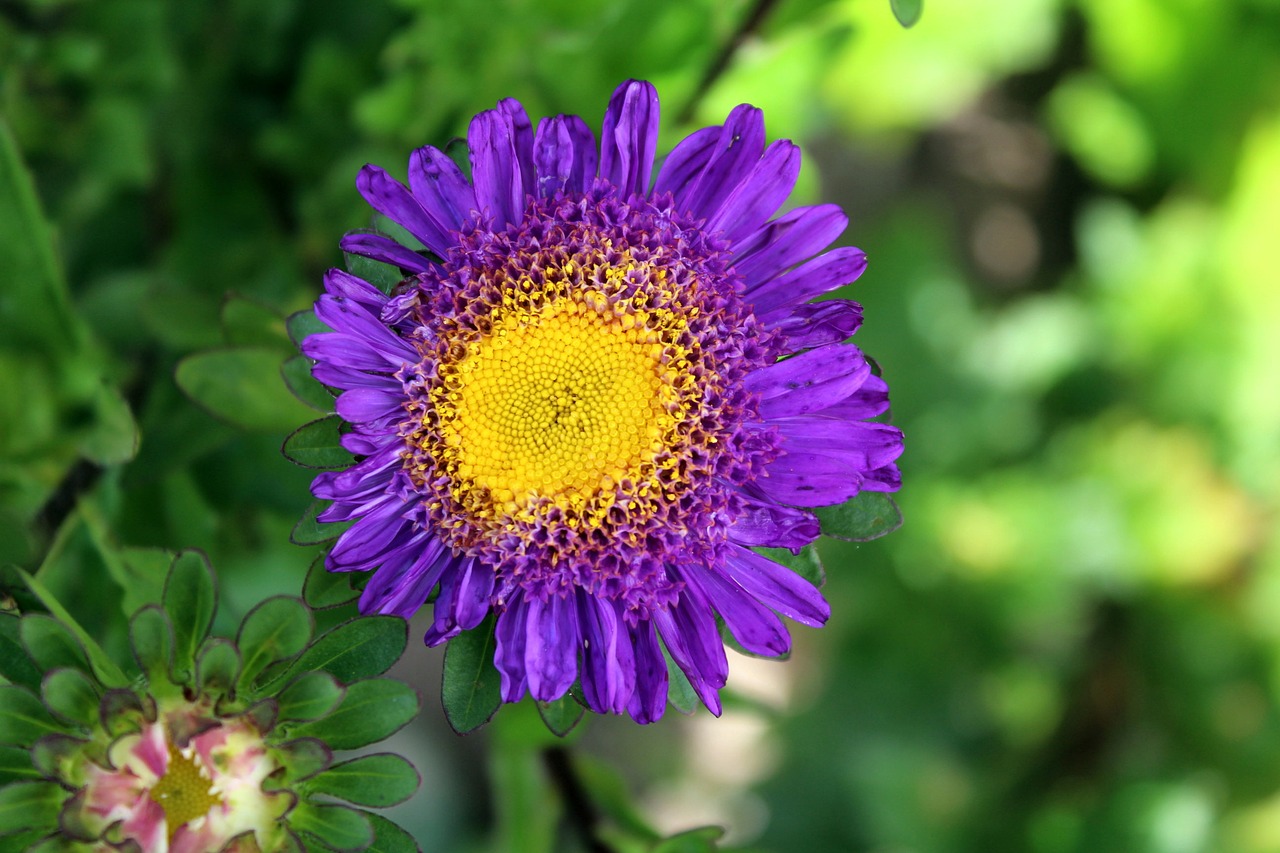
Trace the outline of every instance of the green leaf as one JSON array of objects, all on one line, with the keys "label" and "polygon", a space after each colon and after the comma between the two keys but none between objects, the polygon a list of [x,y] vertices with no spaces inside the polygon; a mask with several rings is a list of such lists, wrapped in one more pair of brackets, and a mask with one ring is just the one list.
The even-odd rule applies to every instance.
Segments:
[{"label": "green leaf", "polygon": [[416,791],[421,780],[413,765],[401,756],[386,753],[361,756],[333,766],[312,778],[304,787],[308,792],[328,795],[359,805],[373,807],[386,807],[405,801]]},{"label": "green leaf", "polygon": [[366,853],[421,853],[419,846],[410,834],[398,825],[381,815],[370,813],[364,813],[375,831],[375,840],[368,849]]},{"label": "green leaf", "polygon": [[343,420],[335,414],[306,424],[288,436],[283,444],[282,452],[289,460],[303,467],[318,469],[336,469],[349,467],[355,461],[351,453],[342,447],[340,442]]},{"label": "green leaf", "polygon": [[43,680],[41,692],[44,705],[52,713],[65,722],[91,729],[95,728],[99,720],[99,706],[101,697],[95,683],[80,669],[57,669],[48,673]]},{"label": "green leaf", "polygon": [[31,659],[42,673],[58,668],[67,667],[90,671],[89,661],[86,652],[72,631],[57,620],[43,614],[30,614],[22,618],[20,628],[21,639]]},{"label": "green leaf", "polygon": [[537,710],[542,721],[551,732],[560,737],[564,737],[575,728],[584,715],[584,708],[567,692],[565,695],[551,702],[536,701]]},{"label": "green leaf", "polygon": [[289,814],[289,822],[293,829],[307,836],[309,840],[320,845],[321,849],[343,851],[365,850],[374,838],[373,828],[363,812],[340,805],[323,805],[301,800]]},{"label": "green leaf", "polygon": [[40,773],[33,764],[30,750],[12,746],[2,746],[0,750],[0,785],[7,785],[12,782],[33,780],[41,778]]},{"label": "green leaf", "polygon": [[280,350],[261,347],[235,347],[205,351],[187,356],[176,366],[175,381],[189,398],[218,418],[245,429],[272,432],[291,431],[311,418],[312,411],[288,392],[279,373],[283,360]]},{"label": "green leaf", "polygon": [[399,282],[406,277],[399,267],[350,253],[344,253],[345,264],[348,272],[372,284],[384,293],[389,294]]},{"label": "green leaf", "polygon": [[670,837],[660,842],[652,848],[653,853],[712,853],[718,849],[716,843],[724,835],[724,831],[721,827],[709,826],[686,831]]},{"label": "green leaf", "polygon": [[335,406],[335,397],[329,390],[311,375],[311,360],[302,355],[295,355],[286,360],[281,369],[281,374],[286,386],[303,403],[323,413],[333,413]]},{"label": "green leaf", "polygon": [[172,565],[163,592],[163,606],[169,617],[174,636],[174,676],[185,683],[192,673],[196,652],[210,630],[216,608],[216,583],[213,571],[205,555],[197,551],[188,550],[179,553]]},{"label": "green leaf", "polygon": [[909,28],[917,23],[922,14],[923,0],[890,0],[891,7],[894,15],[904,28]]},{"label": "green leaf", "polygon": [[320,719],[291,726],[290,735],[297,737],[316,737],[336,749],[355,749],[384,739],[407,724],[419,711],[419,698],[416,692],[407,685],[392,679],[380,678],[350,684],[340,706],[329,715]]},{"label": "green leaf", "polygon": [[69,794],[54,782],[41,781],[12,784],[0,789],[0,836],[48,826],[48,833],[56,829],[58,813]]},{"label": "green leaf", "polygon": [[275,773],[268,781],[274,787],[289,787],[327,768],[332,762],[332,750],[322,741],[313,737],[301,737],[270,747],[273,757],[286,771],[277,778]]},{"label": "green leaf", "polygon": [[130,638],[134,656],[143,672],[147,674],[152,689],[168,681],[173,667],[174,629],[169,616],[161,606],[154,604],[139,609],[130,620]]},{"label": "green leaf", "polygon": [[481,624],[472,630],[463,632],[449,641],[445,651],[441,695],[446,718],[452,728],[459,734],[466,734],[486,724],[501,705],[500,676],[494,664],[496,618],[491,613]]},{"label": "green leaf", "polygon": [[146,332],[172,349],[185,352],[220,345],[222,341],[220,326],[210,321],[219,311],[219,306],[213,297],[175,283],[159,282],[149,290],[139,308]]},{"label": "green leaf", "polygon": [[317,719],[331,712],[341,702],[347,690],[331,674],[324,672],[307,672],[301,674],[281,690],[277,697],[279,720],[284,721],[296,720],[300,721]]},{"label": "green leaf", "polygon": [[73,633],[88,656],[95,674],[100,682],[107,687],[120,687],[128,683],[128,679],[116,664],[38,579],[21,569],[13,569],[52,616]]},{"label": "green leaf", "polygon": [[680,712],[687,715],[692,713],[702,704],[696,692],[685,674],[674,661],[663,645],[663,651],[668,673],[668,702]]},{"label": "green leaf", "polygon": [[661,836],[647,822],[636,806],[635,798],[618,772],[612,765],[584,754],[573,755],[574,767],[582,782],[584,789],[591,792],[592,803],[627,833],[647,842],[657,842]]},{"label": "green leaf", "polygon": [[132,614],[140,607],[160,599],[165,579],[175,556],[172,552],[156,548],[120,548],[102,512],[93,499],[82,499],[78,506],[79,512],[108,573],[121,589],[123,594],[121,606],[125,614]]},{"label": "green leaf", "polygon": [[884,536],[898,529],[903,524],[903,517],[895,502],[886,493],[863,491],[843,505],[813,509],[820,522],[823,534],[843,541],[864,542]]},{"label": "green leaf", "polygon": [[290,338],[299,348],[304,340],[312,334],[334,331],[317,318],[313,309],[306,309],[290,315],[286,320],[286,327]]},{"label": "green leaf", "polygon": [[350,527],[353,522],[324,523],[317,521],[317,516],[329,506],[329,502],[315,499],[308,507],[301,519],[296,523],[290,534],[290,540],[293,544],[302,546],[320,544],[334,540],[343,532]]},{"label": "green leaf", "polygon": [[89,460],[103,466],[120,465],[134,458],[138,451],[140,439],[138,427],[130,407],[118,390],[102,380],[95,390],[90,404],[94,414],[92,425],[81,436],[78,443],[78,451]]},{"label": "green leaf", "polygon": [[241,664],[240,654],[234,643],[223,638],[211,638],[203,644],[198,657],[196,668],[196,684],[201,693],[220,696],[230,693],[236,683]]},{"label": "green leaf", "polygon": [[781,548],[760,548],[754,549],[760,554],[765,557],[789,568],[807,580],[816,587],[820,588],[825,582],[825,569],[816,546],[808,545],[803,548],[799,554],[792,554],[789,550]]},{"label": "green leaf", "polygon": [[333,674],[340,682],[347,684],[382,674],[400,658],[406,646],[408,622],[398,617],[375,615],[354,619],[338,625],[320,637],[296,659],[289,669],[272,681],[301,672],[322,670]]},{"label": "green leaf", "polygon": [[42,736],[63,731],[62,726],[57,723],[34,693],[26,688],[13,685],[2,685],[0,689],[0,745],[29,747]]},{"label": "green leaf", "polygon": [[283,318],[274,309],[255,300],[236,294],[227,294],[222,303],[220,314],[223,336],[228,344],[243,346],[262,346],[288,349],[289,339]]},{"label": "green leaf", "polygon": [[246,615],[237,634],[237,645],[245,661],[238,681],[242,685],[249,685],[269,665],[295,656],[304,650],[312,637],[314,625],[310,612],[299,598],[289,596],[278,596],[263,601]]},{"label": "green leaf", "polygon": [[0,613],[0,677],[12,683],[18,684],[34,689],[39,689],[44,667],[38,667],[29,656],[22,643],[19,617],[5,613]]},{"label": "green leaf", "polygon": [[321,554],[311,563],[303,587],[303,599],[312,609],[328,609],[346,604],[355,600],[361,594],[350,585],[351,572],[330,572],[325,567],[325,554]]}]

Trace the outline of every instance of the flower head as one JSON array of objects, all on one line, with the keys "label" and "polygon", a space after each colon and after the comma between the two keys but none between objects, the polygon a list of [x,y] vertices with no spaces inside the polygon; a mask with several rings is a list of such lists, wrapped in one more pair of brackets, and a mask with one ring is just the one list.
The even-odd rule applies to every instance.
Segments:
[{"label": "flower head", "polygon": [[811,582],[752,549],[765,546],[798,550],[818,537],[822,526],[810,508],[841,504],[861,492],[897,489],[901,432],[871,419],[887,410],[887,388],[847,339],[861,323],[861,306],[848,300],[809,301],[857,278],[866,262],[858,248],[825,250],[847,221],[836,206],[801,207],[775,218],[799,175],[799,149],[785,139],[766,146],[761,112],[746,105],[676,145],[652,181],[659,103],[652,85],[629,80],[617,90],[606,111],[600,146],[581,118],[561,115],[533,125],[513,99],[473,118],[468,135],[471,177],[432,146],[412,152],[407,187],[370,164],[356,182],[369,205],[413,235],[414,247],[377,233],[347,234],[343,249],[397,267],[403,279],[390,295],[346,272],[330,271],[315,313],[330,329],[302,342],[318,380],[339,391],[336,411],[351,427],[341,441],[360,461],[316,478],[313,493],[332,503],[319,520],[352,522],[326,558],[333,571],[373,571],[360,600],[362,611],[409,616],[438,589],[427,644],[443,643],[496,612],[496,655],[504,700],[561,698],[577,680],[589,707],[649,721],[662,715],[668,690],[663,648],[715,713],[728,668],[716,616],[748,652],[777,656],[790,647],[780,614],[810,626],[824,623],[829,607]]},{"label": "flower head", "polygon": [[[405,628],[397,618],[359,619],[340,625],[313,642],[311,613],[299,599],[282,596],[266,600],[244,617],[236,641],[207,637],[215,611],[213,575],[203,557],[191,551],[178,557],[169,573],[163,603],[140,608],[129,624],[135,660],[119,666],[79,630],[46,615],[0,616],[0,636],[21,643],[0,662],[0,672],[10,683],[0,687],[0,752],[6,757],[0,776],[8,785],[0,791],[0,847],[7,849],[150,853],[297,853],[313,835],[338,849],[363,850],[379,839],[412,843],[401,829],[364,810],[312,798],[319,793],[359,805],[390,805],[410,795],[419,783],[415,770],[399,755],[375,754],[333,764],[333,749],[360,747],[384,738],[411,719],[418,707],[416,694],[400,682],[371,677],[388,668],[404,648]],[[362,648],[359,661],[343,650]]]}]

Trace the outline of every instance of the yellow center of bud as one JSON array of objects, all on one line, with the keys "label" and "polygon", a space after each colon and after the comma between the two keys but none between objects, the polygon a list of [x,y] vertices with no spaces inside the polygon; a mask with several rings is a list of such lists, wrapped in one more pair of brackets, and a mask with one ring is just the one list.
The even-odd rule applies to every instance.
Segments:
[{"label": "yellow center of bud", "polygon": [[214,807],[222,804],[223,800],[212,792],[212,782],[197,762],[170,744],[168,765],[164,776],[150,790],[150,798],[161,806],[165,814],[168,834],[171,841],[178,828],[193,820],[208,814]]}]

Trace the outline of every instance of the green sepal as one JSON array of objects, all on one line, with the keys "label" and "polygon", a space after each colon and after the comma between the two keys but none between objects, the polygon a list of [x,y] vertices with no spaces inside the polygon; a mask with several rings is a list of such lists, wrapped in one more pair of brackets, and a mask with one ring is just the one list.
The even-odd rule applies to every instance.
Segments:
[{"label": "green sepal", "polygon": [[311,409],[284,391],[280,370],[284,360],[282,352],[275,347],[242,346],[202,351],[185,357],[177,364],[175,382],[191,400],[220,420],[248,430],[271,432],[283,432],[295,429],[312,415]]},{"label": "green sepal", "polygon": [[754,549],[757,553],[794,571],[814,586],[821,589],[825,582],[825,569],[816,546],[809,545],[802,548],[799,554],[794,554],[786,548],[758,548]]},{"label": "green sepal", "polygon": [[312,737],[299,737],[277,745],[271,748],[272,757],[279,763],[281,769],[274,772],[264,783],[264,789],[276,790],[290,786],[323,771],[331,765],[333,756],[332,751],[323,741]]},{"label": "green sepal", "polygon": [[903,523],[903,517],[895,501],[884,492],[863,491],[847,502],[838,506],[820,507],[810,510],[819,518],[822,534],[837,539],[854,542],[866,542],[882,537],[897,530]]},{"label": "green sepal", "polygon": [[78,669],[60,668],[47,673],[42,683],[41,698],[46,708],[59,719],[69,724],[92,730],[99,721],[99,709],[101,698],[97,686],[85,673]]},{"label": "green sepal", "polygon": [[25,853],[96,853],[94,848],[82,842],[76,841],[58,834],[43,839],[25,849]]},{"label": "green sepal", "polygon": [[[279,708],[275,697],[268,697],[257,702],[250,706],[241,713],[242,717],[254,726],[257,730],[265,735],[273,731],[279,717]],[[216,710],[221,714],[230,714],[230,709],[220,708]]]},{"label": "green sepal", "polygon": [[652,847],[652,853],[714,853],[718,848],[716,842],[725,835],[723,828],[716,826],[707,826],[685,831],[667,838]]},{"label": "green sepal", "polygon": [[14,782],[37,780],[41,777],[41,773],[33,764],[32,751],[22,748],[11,746],[0,746],[0,785],[7,785]]},{"label": "green sepal", "polygon": [[310,779],[302,788],[308,794],[324,794],[362,806],[375,807],[388,807],[407,800],[417,790],[421,780],[414,766],[401,756],[387,753],[379,753],[358,757],[332,766]]},{"label": "green sepal", "polygon": [[0,836],[47,827],[47,833],[56,828],[58,815],[67,796],[67,792],[55,783],[46,781],[14,783],[0,789]]},{"label": "green sepal", "polygon": [[289,341],[283,318],[276,310],[262,303],[235,293],[227,293],[223,300],[220,311],[220,319],[224,341],[233,345],[285,347]]},{"label": "green sepal", "polygon": [[304,309],[288,316],[285,322],[286,328],[290,338],[296,346],[301,347],[302,341],[313,334],[329,332],[333,331],[316,316],[313,309]]},{"label": "green sepal", "polygon": [[466,734],[488,723],[501,705],[500,676],[494,664],[496,617],[490,613],[479,626],[456,636],[448,642],[444,657],[441,698],[447,721],[457,734]]},{"label": "green sepal", "polygon": [[11,683],[18,684],[37,690],[42,680],[42,669],[35,664],[25,648],[22,640],[20,623],[25,620],[13,615],[0,613],[0,676]]},{"label": "green sepal", "polygon": [[37,773],[50,780],[56,780],[73,785],[83,784],[84,768],[83,757],[92,746],[90,742],[75,736],[64,734],[50,734],[42,737],[31,747],[28,760]]},{"label": "green sepal", "polygon": [[56,668],[72,668],[87,672],[91,671],[87,654],[77,638],[67,627],[57,620],[43,614],[29,614],[21,620],[20,632],[23,644],[31,659],[43,673]]},{"label": "green sepal", "polygon": [[134,656],[140,668],[146,675],[153,690],[169,682],[173,668],[175,639],[173,624],[167,612],[159,604],[152,604],[139,609],[130,620],[130,640]]},{"label": "green sepal", "polygon": [[178,681],[187,684],[194,673],[195,654],[211,629],[216,607],[216,579],[205,555],[201,552],[189,550],[180,553],[175,559],[166,580],[163,596],[163,605],[172,626],[174,638],[172,672]]},{"label": "green sepal", "polygon": [[342,700],[347,690],[332,674],[325,672],[306,672],[301,674],[281,690],[276,698],[279,706],[279,720],[284,721],[302,721],[318,719],[331,712]]},{"label": "green sepal", "polygon": [[342,420],[337,414],[306,423],[285,438],[282,448],[283,455],[297,465],[308,468],[326,470],[346,468],[354,463],[354,456],[340,444]]},{"label": "green sepal", "polygon": [[64,729],[50,714],[38,697],[27,688],[15,685],[2,685],[0,689],[0,745],[28,747],[45,734],[63,733]]},{"label": "green sepal", "polygon": [[296,545],[303,546],[321,544],[332,541],[352,525],[351,521],[344,522],[324,523],[317,520],[318,515],[329,506],[329,502],[317,499],[312,501],[290,533],[290,541]]},{"label": "green sepal", "polygon": [[375,838],[373,828],[363,812],[340,805],[312,803],[302,799],[289,815],[289,824],[309,842],[308,848],[317,844],[321,850],[332,850],[341,852],[366,850]]},{"label": "green sepal", "polygon": [[344,252],[344,260],[347,271],[373,285],[385,294],[390,294],[396,286],[406,277],[404,273],[399,267],[352,253]]},{"label": "green sepal", "polygon": [[350,585],[351,572],[330,572],[325,567],[326,554],[322,553],[316,557],[309,568],[303,587],[303,599],[310,608],[317,609],[329,609],[349,603],[357,599],[361,594]]},{"label": "green sepal", "polygon": [[294,724],[288,728],[292,737],[317,737],[334,749],[354,749],[383,740],[404,726],[418,713],[420,702],[417,692],[407,685],[394,679],[380,678],[350,684],[341,702],[333,712],[320,719]]},{"label": "green sepal", "polygon": [[300,599],[290,596],[277,596],[262,601],[245,616],[238,631],[236,644],[244,658],[237,689],[244,690],[271,664],[295,657],[305,649],[313,634],[314,623],[310,612]]},{"label": "green sepal", "polygon": [[559,737],[565,737],[575,728],[584,716],[584,709],[569,692],[563,696],[550,702],[535,701],[539,716],[549,731]]},{"label": "green sepal", "polygon": [[680,712],[686,715],[691,714],[702,704],[695,690],[685,674],[675,662],[663,643],[663,652],[668,674],[668,702]]},{"label": "green sepal", "polygon": [[895,17],[904,28],[909,28],[918,22],[922,14],[923,0],[890,0],[891,8]]},{"label": "green sepal", "polygon": [[421,848],[409,833],[397,824],[382,816],[374,813],[364,812],[366,817],[374,829],[375,839],[365,853],[421,853]]},{"label": "green sepal", "polygon": [[120,688],[105,691],[99,706],[99,722],[106,733],[114,738],[126,734],[140,731],[145,723],[156,718],[155,701],[148,696],[145,700],[132,690]]},{"label": "green sepal", "polygon": [[314,378],[311,371],[312,361],[304,355],[295,355],[286,360],[281,367],[281,375],[287,388],[303,403],[320,412],[328,414],[334,412],[335,396],[324,385]]},{"label": "green sepal", "polygon": [[224,638],[211,638],[203,644],[198,655],[196,666],[196,679],[197,689],[203,694],[221,697],[232,692],[237,682],[241,667],[241,659],[239,651],[234,643]]},{"label": "green sepal", "polygon": [[377,615],[356,618],[340,624],[321,636],[294,661],[274,682],[285,676],[310,671],[321,670],[329,672],[345,684],[380,675],[388,670],[402,655],[407,644],[408,623],[399,617]]}]

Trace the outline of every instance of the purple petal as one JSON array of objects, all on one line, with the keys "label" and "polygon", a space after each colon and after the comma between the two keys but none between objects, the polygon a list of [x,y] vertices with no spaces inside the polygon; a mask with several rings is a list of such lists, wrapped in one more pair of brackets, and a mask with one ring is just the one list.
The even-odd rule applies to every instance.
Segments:
[{"label": "purple petal", "polygon": [[313,481],[311,491],[315,497],[326,500],[345,501],[357,500],[386,493],[396,470],[400,468],[400,448],[388,445],[355,465],[342,471],[320,473]]},{"label": "purple petal", "polygon": [[332,570],[344,571],[353,570],[381,562],[387,554],[405,546],[414,538],[415,532],[411,524],[402,517],[402,512],[391,509],[380,515],[367,515],[341,534],[326,558],[326,566]]},{"label": "purple petal", "polygon": [[760,283],[747,289],[746,298],[753,306],[758,316],[764,316],[787,306],[803,303],[855,281],[867,267],[866,255],[862,250],[852,247],[842,247],[827,252],[774,279],[762,279]]},{"label": "purple petal", "polygon": [[891,492],[899,490],[901,486],[901,473],[896,465],[887,465],[869,472],[865,475],[862,485],[862,491]]},{"label": "purple petal", "polygon": [[[473,118],[467,132],[476,204],[489,217],[491,226],[497,228],[518,221],[524,209],[526,194],[525,163],[528,164],[530,191],[533,175],[531,131],[527,117],[515,102],[501,101],[497,109],[483,112]],[[522,162],[522,151],[527,147],[530,157]],[[523,132],[530,135],[527,146],[522,136]]]},{"label": "purple petal", "polygon": [[301,351],[309,358],[335,366],[365,371],[379,371],[386,373],[403,365],[404,360],[394,363],[380,352],[371,348],[363,337],[334,332],[312,334],[302,341]]},{"label": "purple petal", "polygon": [[342,392],[338,397],[336,403],[336,411],[346,421],[356,424],[374,423],[403,417],[403,395],[370,388],[356,388]]},{"label": "purple petal", "polygon": [[784,440],[782,446],[786,453],[813,453],[837,457],[846,468],[862,472],[881,468],[899,457],[903,449],[903,435],[899,428],[885,424],[861,422],[845,422],[823,417],[811,417],[779,420],[774,422]]},{"label": "purple petal", "polygon": [[745,383],[747,388],[761,394],[760,415],[767,420],[783,417],[801,415],[820,410],[839,402],[857,390],[871,371],[864,357],[855,346],[839,345],[811,350],[760,369],[748,375]]},{"label": "purple petal", "polygon": [[525,662],[528,615],[528,608],[523,592],[517,592],[497,618],[495,664],[501,677],[501,695],[504,702],[516,702],[524,695],[527,685],[527,670]]},{"label": "purple petal", "polygon": [[800,171],[800,149],[788,140],[779,140],[770,146],[752,168],[750,172],[732,192],[717,213],[709,219],[705,229],[712,232],[721,231],[734,242],[763,225],[787,199],[794,187]]},{"label": "purple petal", "polygon": [[842,457],[796,450],[785,452],[764,467],[763,475],[754,481],[754,485],[768,498],[779,503],[810,507],[836,505],[849,500],[861,490],[862,471]]},{"label": "purple petal", "polygon": [[382,373],[369,373],[350,368],[339,367],[327,362],[320,362],[312,366],[312,375],[320,383],[331,388],[347,390],[358,388],[370,388],[392,393],[403,390],[403,384],[392,376]]},{"label": "purple petal", "polygon": [[668,691],[668,676],[666,662],[657,639],[653,622],[648,620],[627,627],[635,657],[635,689],[628,701],[627,711],[637,723],[644,724],[656,721],[662,717],[667,703]]},{"label": "purple petal", "polygon": [[600,176],[621,190],[624,195],[634,193],[645,194],[648,189],[657,142],[660,109],[657,92],[653,85],[645,81],[628,80],[615,91],[606,110],[601,137]]},{"label": "purple petal", "polygon": [[749,499],[744,497],[742,501],[744,505],[727,531],[731,541],[751,547],[782,547],[795,550],[803,547],[817,538],[821,532],[819,522],[813,514],[802,509]]},{"label": "purple petal", "polygon": [[728,576],[751,595],[777,612],[803,624],[817,627],[825,624],[830,614],[830,607],[817,588],[788,568],[741,546],[732,546],[724,565]]},{"label": "purple petal", "polygon": [[331,268],[324,275],[324,285],[326,292],[334,296],[349,299],[361,305],[372,314],[376,316],[380,313],[382,305],[386,303],[388,297],[374,285],[341,269]]},{"label": "purple petal", "polygon": [[414,347],[392,331],[364,305],[357,301],[343,296],[322,294],[315,304],[315,315],[334,331],[358,337],[369,346],[385,356],[390,364],[398,366],[404,363],[415,363],[420,359]]},{"label": "purple petal", "polygon": [[529,689],[534,698],[543,701],[551,701],[562,697],[578,676],[577,658],[581,643],[577,611],[570,596],[552,594],[545,602],[534,598],[529,601],[525,656]]},{"label": "purple petal", "polygon": [[594,135],[580,117],[562,115],[540,121],[534,143],[534,161],[537,178],[537,194],[542,197],[552,197],[558,192],[572,193],[585,192],[597,172],[598,156]]},{"label": "purple petal", "polygon": [[786,336],[787,347],[792,350],[806,349],[846,341],[861,325],[863,314],[862,305],[850,300],[829,300],[821,302],[802,304],[793,309],[790,314],[776,319],[771,318],[765,319],[766,328],[778,331]]},{"label": "purple petal", "polygon": [[430,592],[452,558],[439,538],[431,537],[417,553],[402,554],[397,561],[386,563],[376,570],[368,582],[359,600],[359,609],[362,614],[379,613],[409,618],[424,604]]},{"label": "purple petal", "polygon": [[889,407],[888,386],[883,379],[870,373],[858,390],[841,402],[821,411],[820,416],[850,421],[863,420],[875,417],[887,411]]},{"label": "purple petal", "polygon": [[696,131],[678,143],[666,158],[659,172],[654,189],[655,194],[673,193],[678,200],[691,189],[691,185],[704,168],[715,149],[722,132],[722,126],[710,126]]},{"label": "purple petal", "polygon": [[475,192],[463,173],[448,155],[436,148],[428,146],[416,150],[411,154],[408,171],[409,185],[413,194],[428,213],[448,231],[457,231],[476,208]]},{"label": "purple petal", "polygon": [[793,266],[806,260],[828,245],[845,230],[848,220],[839,206],[827,204],[796,209],[769,223],[753,234],[743,239],[736,249],[734,266],[744,278],[748,294],[753,292],[756,287]]},{"label": "purple petal", "polygon": [[[704,152],[705,139],[697,134],[698,148],[691,146],[687,153],[681,152],[681,158],[665,165],[657,190],[674,192],[677,209],[697,217],[711,217],[717,213],[727,198],[746,177],[763,154],[765,134],[762,111],[744,103],[733,109],[722,127],[715,129],[714,145]],[[701,163],[702,167],[695,175],[685,176],[690,166]],[[674,182],[678,177],[685,177],[679,185]]]},{"label": "purple petal", "polygon": [[625,625],[614,606],[580,590],[578,597],[579,622],[585,642],[584,646],[582,684],[588,706],[598,713],[622,713],[627,707],[636,685],[635,660],[630,638]]},{"label": "purple petal", "polygon": [[384,235],[362,232],[350,232],[341,239],[340,244],[342,251],[366,257],[416,273],[428,271],[433,265],[426,258]]},{"label": "purple petal", "polygon": [[691,570],[686,573],[686,580],[697,585],[719,614],[735,639],[750,653],[768,656],[784,655],[790,648],[790,637],[781,620],[734,581],[712,570]]},{"label": "purple petal", "polygon": [[654,613],[654,622],[673,659],[685,674],[704,705],[717,717],[720,712],[720,703],[717,691],[727,680],[727,660],[710,607],[693,588],[686,586],[673,606]]},{"label": "purple petal", "polygon": [[498,101],[497,110],[505,114],[510,122],[512,130],[512,139],[516,156],[516,162],[519,168],[522,207],[525,197],[534,194],[536,176],[533,164],[533,144],[534,136],[531,122],[522,105],[512,97]]},{"label": "purple petal", "polygon": [[463,558],[452,563],[453,571],[445,573],[440,582],[440,591],[433,608],[433,623],[424,634],[424,642],[429,646],[437,645],[479,625],[489,610],[489,598],[494,585],[494,574],[492,569],[473,558]]},{"label": "purple petal", "polygon": [[427,248],[438,255],[445,255],[452,242],[445,228],[438,223],[422,206],[407,187],[394,179],[384,170],[372,164],[366,164],[358,174],[356,184],[360,193],[374,209],[405,228]]}]

